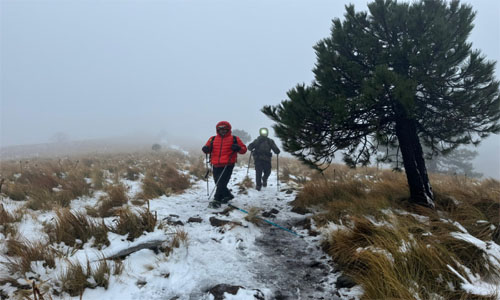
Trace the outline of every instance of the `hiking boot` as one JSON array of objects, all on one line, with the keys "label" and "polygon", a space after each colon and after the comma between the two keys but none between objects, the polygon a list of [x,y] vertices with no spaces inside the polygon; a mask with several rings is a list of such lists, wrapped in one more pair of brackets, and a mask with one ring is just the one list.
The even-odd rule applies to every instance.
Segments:
[{"label": "hiking boot", "polygon": [[222,207],[221,206],[221,202],[219,201],[214,201],[216,200],[212,201],[211,201],[208,206],[208,208],[212,208],[214,209]]},{"label": "hiking boot", "polygon": [[262,185],[263,187],[267,187],[267,180],[263,180]]},{"label": "hiking boot", "polygon": [[230,200],[234,199],[234,195],[231,194],[231,192],[228,196],[227,194],[223,199],[222,197],[221,203],[223,204],[227,204]]},{"label": "hiking boot", "polygon": [[260,191],[261,190],[261,186],[256,186],[256,190]]}]

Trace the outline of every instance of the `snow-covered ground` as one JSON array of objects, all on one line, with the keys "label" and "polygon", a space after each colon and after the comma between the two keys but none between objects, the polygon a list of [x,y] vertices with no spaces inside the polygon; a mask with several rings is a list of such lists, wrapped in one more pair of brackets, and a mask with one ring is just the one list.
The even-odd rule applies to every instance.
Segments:
[{"label": "snow-covered ground", "polygon": [[[336,291],[334,282],[339,275],[329,259],[319,248],[322,236],[308,236],[307,231],[294,225],[305,219],[305,216],[291,212],[288,203],[296,197],[296,190],[282,183],[278,192],[275,171],[270,175],[268,187],[261,190],[248,189],[246,194],[238,194],[239,188],[236,184],[242,182],[247,172],[246,168],[236,167],[228,186],[236,197],[231,201],[232,205],[247,211],[253,207],[260,208],[260,214],[268,212],[267,220],[296,232],[299,236],[264,222],[256,225],[243,219],[247,215],[240,210],[234,209],[225,214],[220,214],[227,206],[216,209],[208,208],[207,184],[203,181],[196,182],[185,193],[168,197],[164,196],[150,201],[150,209],[157,212],[159,221],[175,224],[144,235],[130,243],[124,236],[109,234],[110,245],[99,251],[86,245],[71,256],[70,260],[77,260],[86,265],[87,260],[96,263],[101,257],[108,257],[122,250],[147,241],[160,240],[169,240],[177,230],[186,231],[188,239],[168,256],[148,249],[143,249],[129,255],[123,261],[124,269],[121,275],[112,275],[108,290],[101,287],[85,290],[82,299],[222,299],[208,290],[220,289],[224,299],[337,299],[336,292],[344,299],[354,299],[362,292],[358,289]],[[20,235],[32,240],[43,235],[37,233],[41,231],[40,222],[52,218],[51,212],[35,216],[26,216],[20,227]],[[86,205],[95,204],[97,198],[72,201],[72,209],[80,210]],[[46,274],[42,266],[35,266],[40,280],[53,278],[61,269]],[[129,195],[135,195],[140,189],[140,181],[123,181],[129,188]],[[210,218],[231,222],[223,226],[212,226]],[[6,209],[11,210],[20,203],[3,199]],[[239,287],[234,295],[224,291],[224,285]],[[191,218],[199,218],[202,222],[187,222]],[[210,190],[215,186],[210,179]],[[249,176],[254,179],[253,169]],[[5,292],[10,290],[4,286]],[[66,294],[63,299],[70,298]]]},{"label": "snow-covered ground", "polygon": [[[192,187],[181,194],[161,197],[150,201],[150,210],[157,213],[158,221],[169,225],[145,234],[131,242],[124,236],[109,233],[110,245],[100,250],[93,248],[86,244],[76,252],[64,245],[57,245],[59,251],[70,254],[68,259],[62,258],[55,269],[45,269],[41,262],[32,262],[33,273],[17,280],[19,284],[30,284],[29,279],[36,278],[38,283],[57,282],[68,261],[79,262],[85,267],[88,261],[95,267],[103,257],[110,257],[125,249],[150,241],[170,241],[177,231],[185,231],[188,240],[168,254],[147,249],[137,251],[123,258],[123,273],[111,276],[108,288],[85,289],[83,299],[236,299],[359,299],[363,291],[358,285],[350,289],[336,289],[335,283],[340,274],[328,256],[319,249],[323,235],[309,235],[309,231],[304,229],[304,221],[307,216],[292,212],[289,202],[295,199],[298,187],[282,183],[278,190],[275,171],[270,175],[268,187],[259,192],[252,188],[240,193],[239,185],[248,173],[245,167],[235,167],[229,186],[235,197],[230,203],[240,209],[228,210],[226,205],[217,210],[208,208],[207,184],[203,181],[194,182]],[[42,222],[51,222],[56,214],[52,212],[33,212],[25,215],[18,229],[20,236],[30,241],[45,240],[47,235],[43,233]],[[488,295],[500,290],[500,282],[486,282],[471,273],[472,283],[463,277],[462,288],[476,295]],[[500,264],[500,248],[493,242],[484,243],[470,235],[464,229],[454,237],[470,242],[486,252],[493,264]],[[103,192],[97,191],[93,197],[73,200],[70,207],[76,211],[83,211],[86,206],[95,206]],[[260,216],[278,226],[263,222],[258,225],[245,220],[246,214],[240,210],[249,211],[258,207]],[[121,180],[128,189],[128,193],[131,198],[141,191],[141,181]],[[2,199],[2,205],[11,213],[24,202]],[[313,230],[325,234],[333,230],[340,230],[340,226],[331,223],[320,230],[312,226]],[[6,284],[0,287],[0,295],[12,294],[15,288]],[[0,264],[0,278],[9,275],[4,265]],[[63,294],[52,299],[80,299]],[[229,222],[221,227],[213,224],[216,220]],[[5,244],[0,239],[0,252],[5,253]],[[215,186],[210,179],[209,191]],[[300,236],[277,227],[287,228]],[[254,180],[253,169],[248,175]],[[6,257],[0,255],[0,262],[5,261]]]}]

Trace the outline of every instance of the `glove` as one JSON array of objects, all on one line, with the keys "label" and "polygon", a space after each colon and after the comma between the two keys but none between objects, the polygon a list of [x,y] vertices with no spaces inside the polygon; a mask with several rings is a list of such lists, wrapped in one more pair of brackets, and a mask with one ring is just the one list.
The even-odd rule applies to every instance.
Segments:
[{"label": "glove", "polygon": [[238,152],[242,149],[241,148],[238,144],[233,144],[231,147],[231,148],[234,152]]},{"label": "glove", "polygon": [[205,146],[202,147],[202,151],[206,154],[210,153],[210,148],[209,147],[205,145]]}]

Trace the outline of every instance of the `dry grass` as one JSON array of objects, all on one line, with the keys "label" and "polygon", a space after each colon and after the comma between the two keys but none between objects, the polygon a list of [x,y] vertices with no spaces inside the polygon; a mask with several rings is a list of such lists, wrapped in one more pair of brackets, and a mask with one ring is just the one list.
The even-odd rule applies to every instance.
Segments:
[{"label": "dry grass", "polygon": [[17,274],[23,277],[26,272],[31,271],[31,262],[36,261],[44,261],[44,266],[51,268],[55,268],[55,253],[47,245],[40,242],[32,242],[25,240],[20,240],[11,238],[7,240],[7,249],[6,258],[7,262],[5,264],[11,274]]},{"label": "dry grass", "polygon": [[141,172],[139,168],[135,167],[129,167],[131,166],[127,167],[126,172],[124,177],[128,180],[134,181],[139,179]]},{"label": "dry grass", "polygon": [[[23,161],[2,161],[0,172],[2,197],[7,197],[13,200],[26,201],[21,209],[30,208],[35,215],[40,211],[56,211],[56,218],[43,226],[49,238],[49,244],[15,240],[16,226],[22,215],[17,213],[10,213],[0,206],[0,232],[10,239],[4,243],[8,248],[5,254],[6,267],[11,274],[23,274],[30,271],[32,261],[44,261],[48,268],[54,268],[54,257],[64,258],[70,256],[78,249],[89,243],[98,248],[109,244],[107,237],[109,231],[128,236],[130,241],[146,232],[153,232],[157,224],[157,216],[149,210],[149,205],[144,209],[134,209],[126,208],[127,204],[143,206],[147,200],[163,195],[170,195],[181,192],[190,187],[189,175],[185,173],[190,167],[193,172],[199,163],[198,158],[192,159],[177,150],[158,153],[138,153],[103,155],[94,155],[48,159],[42,158]],[[109,262],[104,259],[91,267],[88,262],[86,266],[70,262],[55,287],[49,286],[50,291],[54,296],[65,292],[73,296],[81,295],[85,289],[100,286],[107,288],[111,275],[118,275],[124,270],[122,261]],[[99,190],[107,193],[95,207],[88,207],[88,213],[96,218],[92,218],[82,213],[68,210],[72,200],[89,196]],[[126,188],[122,184],[123,180],[143,180],[146,196],[128,200]],[[187,242],[187,232],[178,229],[174,235],[168,247],[172,249]],[[117,216],[115,226],[106,226],[101,218],[110,216]],[[50,244],[62,242],[68,246],[57,252]],[[11,282],[12,278],[6,278],[1,282]],[[29,287],[25,296],[29,298]],[[142,174],[149,174],[145,180]],[[200,166],[204,168],[202,159]]]},{"label": "dry grass", "polygon": [[207,166],[205,162],[205,157],[200,157],[196,159],[190,159],[189,171],[189,175],[190,174],[194,176],[199,180],[205,180],[205,175],[207,172]]},{"label": "dry grass", "polygon": [[259,216],[260,210],[259,208],[255,207],[250,207],[248,210],[248,214],[243,218],[247,221],[255,224],[258,225],[262,223],[262,221]]},{"label": "dry grass", "polygon": [[118,219],[116,223],[116,226],[113,231],[121,235],[128,235],[127,239],[131,241],[140,236],[145,232],[153,232],[157,223],[157,217],[155,213],[154,215],[150,212],[149,208],[139,210],[137,214],[128,208],[121,209],[118,213]]},{"label": "dry grass", "polygon": [[6,210],[4,208],[3,204],[0,204],[0,233],[1,233],[6,237],[10,235],[13,236],[16,234],[16,228],[14,223],[15,223],[19,222],[22,218],[22,214],[20,213],[10,213]]},{"label": "dry grass", "polygon": [[58,277],[60,286],[62,292],[66,292],[73,297],[82,295],[86,288],[91,286],[87,279],[90,277],[90,270],[78,263],[69,262],[65,269],[62,273],[59,278]]},{"label": "dry grass", "polygon": [[142,199],[149,200],[165,195],[169,196],[174,193],[179,193],[190,187],[190,184],[188,176],[182,174],[176,169],[165,163],[164,163],[159,166],[156,166],[149,169],[143,181],[142,192],[140,196]]},{"label": "dry grass", "polygon": [[94,168],[91,173],[92,187],[96,190],[98,190],[103,189],[104,185],[104,181],[105,179],[103,170],[99,168]]},{"label": "dry grass", "polygon": [[109,281],[111,274],[116,275],[120,274],[123,269],[121,264],[113,263],[114,267],[108,261],[101,259],[95,266],[91,266],[88,260],[86,266],[84,266],[78,262],[68,262],[66,267],[62,273],[58,278],[59,282],[57,284],[62,292],[67,292],[71,297],[81,296],[86,288],[102,287],[107,289],[109,285]]},{"label": "dry grass", "polygon": [[45,210],[43,211],[51,210],[55,207],[69,207],[70,203],[73,198],[73,193],[70,191],[63,191],[55,192],[36,188],[32,188],[29,192],[29,198],[26,204],[26,208],[34,210]]},{"label": "dry grass", "polygon": [[176,229],[176,231],[172,240],[172,246],[176,248],[180,247],[180,246],[183,242],[184,244],[187,243],[188,239],[188,235],[187,232],[181,229]]},{"label": "dry grass", "polygon": [[90,196],[91,192],[89,184],[85,180],[85,174],[76,172],[67,175],[61,183],[63,190],[69,191],[72,198],[73,199],[83,196]]},{"label": "dry grass", "polygon": [[126,193],[126,190],[124,186],[120,184],[121,185],[116,185],[109,187],[107,191],[108,195],[99,199],[99,206],[97,210],[99,216],[105,218],[103,217],[107,217],[114,216],[116,208],[122,207],[124,205],[128,203],[128,197]]},{"label": "dry grass", "polygon": [[238,187],[238,194],[248,194],[248,192],[247,190],[254,187],[254,183],[252,179],[248,176],[244,176],[246,177],[240,182],[236,184]]},{"label": "dry grass", "polygon": [[29,186],[26,184],[22,184],[18,183],[18,184],[12,182],[8,182],[8,184],[7,182],[4,189],[3,189],[7,197],[13,200],[17,201],[21,201],[26,200],[27,194],[28,189],[29,191]]},{"label": "dry grass", "polygon": [[161,196],[165,194],[165,191],[161,185],[160,181],[159,183],[159,178],[154,176],[155,175],[151,173],[147,173],[143,181],[142,186],[142,191],[140,197],[146,200],[148,200],[156,198]]},{"label": "dry grass", "polygon": [[[93,190],[105,189],[106,181],[111,179],[117,185],[121,179],[138,180],[141,174],[151,173],[150,180],[152,177],[158,188],[153,185],[152,192],[145,192],[145,199],[151,199],[161,195],[181,192],[190,186],[189,177],[177,171],[178,169],[198,164],[197,159],[185,156],[181,151],[170,150],[162,153],[147,153],[107,154],[57,158],[43,158],[26,161],[8,161],[2,162],[2,167],[0,171],[0,178],[6,179],[2,187],[2,192],[12,200],[26,200],[29,194],[37,193],[39,198],[45,198],[53,192],[53,187],[70,194],[63,199],[59,199],[54,202],[69,201],[65,198],[70,196],[70,200],[84,196],[90,196]],[[31,206],[36,207],[42,205],[32,203]],[[49,206],[53,201],[45,201]],[[87,181],[93,182],[91,186]],[[45,195],[39,191],[45,191]],[[146,191],[148,186],[146,181]]]},{"label": "dry grass", "polygon": [[[337,231],[332,233],[326,245],[328,252],[346,274],[354,278],[357,283],[362,285],[365,291],[362,299],[432,299],[433,294],[440,295],[446,299],[457,299],[474,297],[461,290],[461,279],[449,269],[451,267],[464,278],[469,279],[467,273],[462,269],[461,265],[471,268],[471,262],[475,265],[484,264],[485,260],[474,262],[477,258],[477,249],[471,249],[472,245],[463,243],[455,248],[450,248],[443,240],[450,235],[432,235],[422,234],[427,228],[417,221],[409,219],[405,216],[393,216],[390,226],[375,225],[372,221],[365,219],[353,218],[353,225],[346,230]],[[462,251],[470,256],[467,262],[458,253]],[[495,299],[491,296],[482,299]]]},{"label": "dry grass", "polygon": [[120,260],[114,260],[112,275],[117,276],[121,274],[122,274],[123,270],[124,270],[124,266],[122,261]]},{"label": "dry grass", "polygon": [[456,220],[466,228],[469,233],[484,241],[492,240],[500,244],[500,182],[490,179],[482,181],[463,177],[437,175],[431,179],[438,183],[433,185],[436,197],[436,203],[439,209],[446,211],[449,215],[451,219]]},{"label": "dry grass", "polygon": [[91,271],[91,275],[94,280],[96,286],[105,287],[103,288],[107,289],[109,285],[109,280],[111,273],[112,269],[111,267],[106,260],[102,259],[103,260],[100,260],[96,267]]},{"label": "dry grass", "polygon": [[495,299],[495,295],[482,296],[472,295],[461,289],[462,277],[468,279],[466,268],[482,278],[493,280],[500,278],[500,269],[490,261],[487,253],[473,244],[454,237],[452,232],[461,232],[460,228],[453,224],[459,223],[472,235],[484,241],[499,240],[500,208],[500,182],[492,180],[479,181],[453,176],[435,175],[431,177],[436,201],[436,211],[412,205],[408,202],[409,194],[405,174],[368,168],[355,169],[334,168],[326,170],[322,179],[316,179],[306,184],[293,203],[295,207],[307,208],[316,207],[320,212],[313,217],[317,225],[321,226],[331,222],[338,224],[342,229],[332,232],[325,244],[325,249],[342,270],[364,288],[363,299],[432,299],[439,295],[445,299]]},{"label": "dry grass", "polygon": [[112,230],[102,222],[100,223],[90,219],[85,215],[81,213],[74,213],[67,209],[61,209],[56,211],[56,217],[55,224],[46,224],[45,229],[49,237],[50,242],[64,242],[66,245],[78,248],[82,247],[87,242],[93,237],[94,239],[93,245],[99,247],[103,245],[109,245],[109,241],[107,237],[107,233]]},{"label": "dry grass", "polygon": [[7,180],[4,190],[5,194],[12,200],[29,200],[26,207],[36,210],[49,210],[54,206],[67,207],[72,199],[86,195],[90,195],[90,191],[84,179],[85,169],[75,169],[75,163],[66,164],[60,161],[48,160],[35,160],[29,163],[23,163],[23,168],[16,168],[15,162],[5,162],[6,167],[2,169],[2,174]]},{"label": "dry grass", "polygon": [[187,232],[182,229],[178,228],[176,228],[172,235],[172,239],[170,240],[169,245],[163,248],[163,251],[168,257],[174,248],[178,248],[183,244],[187,244],[188,239],[188,235]]},{"label": "dry grass", "polygon": [[[319,175],[318,171],[312,169],[295,159],[294,158],[280,157],[279,160],[279,170],[280,172],[279,177],[280,181],[285,182],[291,181],[302,184],[305,183],[308,179],[317,178]],[[272,170],[277,170],[277,164],[275,158],[272,161]]]}]

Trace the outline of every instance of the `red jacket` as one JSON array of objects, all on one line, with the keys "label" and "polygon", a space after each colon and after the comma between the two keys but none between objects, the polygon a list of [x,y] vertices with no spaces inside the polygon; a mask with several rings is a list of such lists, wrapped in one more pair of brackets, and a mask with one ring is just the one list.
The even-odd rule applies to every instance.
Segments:
[{"label": "red jacket", "polygon": [[[212,137],[207,141],[205,145],[209,147],[213,146],[212,147],[211,152],[211,164],[216,167],[222,167],[228,165],[234,165],[237,160],[237,153],[232,150],[231,147],[233,145],[234,141],[233,137],[231,133],[231,126],[229,122],[225,121],[222,121],[217,124],[216,130],[218,126],[225,125],[229,127],[229,132],[222,137],[218,132],[212,143]],[[245,144],[241,141],[239,137],[236,137],[237,144],[241,147],[239,154],[244,154],[247,152],[247,148]]]}]

